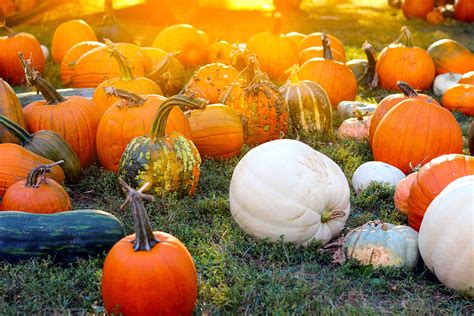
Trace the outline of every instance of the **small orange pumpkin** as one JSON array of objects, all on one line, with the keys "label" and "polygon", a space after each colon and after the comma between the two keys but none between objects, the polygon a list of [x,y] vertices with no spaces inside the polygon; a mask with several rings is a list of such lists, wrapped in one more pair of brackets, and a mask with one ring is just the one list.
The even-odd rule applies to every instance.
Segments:
[{"label": "small orange pumpkin", "polygon": [[474,22],[474,2],[471,0],[457,0],[455,4],[454,11],[454,16],[457,20],[465,22]]},{"label": "small orange pumpkin", "polygon": [[470,71],[470,72],[465,73],[458,82],[460,84],[469,84],[474,85],[474,71]]},{"label": "small orange pumpkin", "polygon": [[183,66],[175,56],[175,53],[168,53],[165,57],[161,62],[154,66],[146,73],[146,77],[152,80],[157,83],[163,92],[164,95],[168,97],[178,94],[182,89],[185,83],[186,77],[186,72]]},{"label": "small orange pumpkin", "polygon": [[442,14],[439,10],[433,10],[426,15],[426,20],[430,23],[436,25],[437,25],[443,22],[444,20],[444,18]]},{"label": "small orange pumpkin", "polygon": [[401,179],[396,186],[396,189],[394,195],[394,204],[396,209],[400,212],[404,214],[408,214],[408,200],[410,192],[411,187],[416,178],[417,172],[410,173],[406,178]]},{"label": "small orange pumpkin", "polygon": [[469,116],[474,116],[474,85],[470,84],[456,84],[446,90],[442,98],[442,105],[446,108],[452,111],[458,111],[463,113]]},{"label": "small orange pumpkin", "polygon": [[57,63],[61,63],[62,60],[70,48],[77,44],[81,42],[88,41],[97,41],[97,38],[93,30],[85,21],[81,20],[70,20],[59,25],[56,29],[53,35],[51,47],[51,51],[53,58]]},{"label": "small orange pumpkin", "polygon": [[69,85],[71,76],[74,74],[74,68],[77,61],[82,56],[86,53],[96,48],[101,47],[105,47],[106,45],[102,43],[95,41],[86,41],[77,44],[71,47],[66,53],[61,62],[60,69],[61,82],[65,85]]},{"label": "small orange pumpkin", "polygon": [[414,18],[425,19],[428,13],[434,10],[435,0],[405,0],[403,1],[402,10],[404,15],[408,18]]}]

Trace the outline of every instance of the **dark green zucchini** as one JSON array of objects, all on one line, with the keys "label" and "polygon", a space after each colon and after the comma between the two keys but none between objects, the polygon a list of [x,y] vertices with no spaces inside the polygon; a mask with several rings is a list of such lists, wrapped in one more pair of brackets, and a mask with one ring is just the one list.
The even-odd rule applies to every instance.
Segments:
[{"label": "dark green zucchini", "polygon": [[76,210],[50,214],[40,214],[12,211],[0,211],[0,261],[15,262],[36,258],[51,257],[56,263],[68,263],[80,258],[96,257],[108,252],[117,241],[125,236],[122,223],[114,216],[106,212],[98,210]]}]

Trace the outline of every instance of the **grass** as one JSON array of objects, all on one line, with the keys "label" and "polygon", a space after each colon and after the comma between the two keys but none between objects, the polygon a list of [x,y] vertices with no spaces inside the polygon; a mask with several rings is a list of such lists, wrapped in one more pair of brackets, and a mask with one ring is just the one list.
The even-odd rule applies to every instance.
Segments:
[{"label": "grass", "polygon": [[[470,314],[474,311],[472,300],[441,285],[422,263],[413,271],[401,269],[373,269],[369,267],[360,267],[350,261],[341,265],[333,264],[330,252],[322,251],[317,242],[305,247],[255,240],[241,231],[229,214],[228,189],[233,169],[240,157],[225,162],[205,161],[202,166],[202,174],[196,197],[183,199],[167,198],[146,205],[155,230],[167,231],[182,240],[193,255],[198,273],[199,293],[195,314],[355,314]],[[66,267],[54,265],[50,260],[35,260],[18,264],[0,264],[0,315],[70,313],[79,314],[103,312],[100,290],[102,258],[77,261]],[[417,45],[426,48],[432,41],[445,37],[453,38],[474,49],[474,26],[447,21],[444,25],[435,27],[421,21],[407,21],[397,12],[381,5],[382,1],[370,1],[375,7],[353,5],[353,1],[315,1],[317,6],[305,1],[305,14],[297,13],[286,17],[285,31],[306,32],[325,30],[341,38],[347,45],[349,58],[362,57],[360,46],[366,38],[379,50],[396,38],[401,25],[407,24],[413,32]],[[95,165],[83,172],[82,182],[68,188],[76,209],[88,208],[105,210],[123,220],[127,233],[132,233],[131,213],[119,209],[123,199],[117,186],[115,175]],[[369,220],[378,219],[396,224],[406,224],[406,218],[395,211],[392,200],[393,189],[385,186],[373,185],[358,196],[351,194],[352,213],[347,223],[348,228],[354,228]],[[330,136],[302,134],[301,140],[330,157],[340,165],[349,181],[355,169],[362,163],[373,159],[367,142],[339,141]],[[204,18],[204,13],[212,13],[214,9],[203,9],[193,22],[216,38],[222,36],[221,29],[227,29],[229,40],[245,40],[249,34],[269,27],[263,21],[271,21],[259,13],[231,13],[227,16],[217,16],[212,20]],[[37,34],[43,43],[49,45],[53,27],[36,25],[19,27]],[[374,102],[389,94],[384,90],[366,91],[361,88],[358,99]],[[59,86],[57,66],[49,60],[46,72],[48,78]],[[146,26],[145,41],[150,41],[163,25]],[[466,136],[469,118],[455,113]],[[342,121],[334,115],[334,128]]]}]

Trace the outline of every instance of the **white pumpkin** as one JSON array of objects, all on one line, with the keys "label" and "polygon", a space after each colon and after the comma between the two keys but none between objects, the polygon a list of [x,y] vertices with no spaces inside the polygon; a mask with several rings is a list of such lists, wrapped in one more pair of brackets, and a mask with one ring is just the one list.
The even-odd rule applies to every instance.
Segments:
[{"label": "white pumpkin", "polygon": [[336,163],[326,156],[316,151],[306,144],[295,140],[282,139],[265,143],[252,149],[243,157],[234,170],[231,181],[229,196],[231,213],[235,220],[244,231],[258,238],[267,238],[273,241],[279,240],[282,236],[284,241],[299,244],[306,244],[314,240],[326,243],[338,235],[344,226],[350,211],[350,189],[345,175]]},{"label": "white pumpkin", "polygon": [[458,290],[466,290],[468,294],[474,297],[474,175],[460,178],[449,184],[430,204],[424,216],[419,233],[419,247],[421,255],[426,265],[446,287]]},{"label": "white pumpkin", "polygon": [[356,111],[360,111],[362,113],[366,113],[367,111],[367,115],[372,115],[375,111],[378,105],[379,104],[374,104],[361,102],[357,101],[341,101],[338,105],[337,110],[341,118],[345,119],[353,117],[357,117],[356,116],[354,112]]},{"label": "white pumpkin", "polygon": [[462,76],[462,74],[450,73],[446,73],[436,76],[436,77],[433,84],[433,90],[436,96],[443,96],[446,90],[452,86],[458,83]]},{"label": "white pumpkin", "polygon": [[363,164],[357,168],[353,175],[352,180],[352,184],[354,191],[358,194],[367,187],[373,182],[383,183],[388,184],[395,187],[398,182],[402,179],[405,178],[405,174],[399,169],[386,163],[378,161],[370,161]]}]

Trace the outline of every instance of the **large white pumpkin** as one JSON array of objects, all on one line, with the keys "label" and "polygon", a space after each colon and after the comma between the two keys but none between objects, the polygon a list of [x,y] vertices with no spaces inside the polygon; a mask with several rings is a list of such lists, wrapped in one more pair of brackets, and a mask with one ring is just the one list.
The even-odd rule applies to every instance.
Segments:
[{"label": "large white pumpkin", "polygon": [[442,97],[447,89],[454,85],[458,83],[462,76],[462,74],[450,73],[446,73],[436,76],[436,77],[433,83],[433,90],[436,96]]},{"label": "large white pumpkin", "polygon": [[458,179],[449,184],[430,204],[424,216],[419,233],[419,247],[421,255],[426,265],[446,287],[458,290],[467,290],[470,295],[474,297],[474,176],[467,176]]},{"label": "large white pumpkin", "polygon": [[326,243],[338,235],[345,223],[350,212],[350,189],[346,178],[342,171],[334,161],[303,143],[295,140],[282,139],[265,143],[249,151],[238,164],[234,170],[231,182],[229,195],[231,212],[235,220],[244,231],[258,238],[267,238],[273,241],[279,240],[282,236],[284,241],[299,244],[306,244],[314,240],[318,240]]},{"label": "large white pumpkin", "polygon": [[366,188],[373,182],[384,183],[395,187],[398,182],[402,179],[405,178],[405,174],[399,169],[386,163],[378,161],[369,161],[359,166],[354,173],[352,179],[352,184],[353,188],[357,194]]}]

